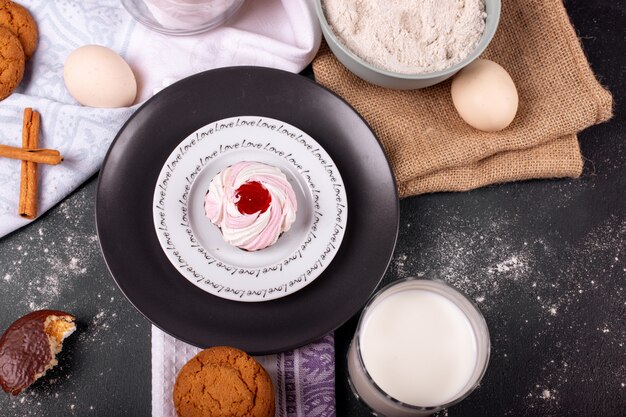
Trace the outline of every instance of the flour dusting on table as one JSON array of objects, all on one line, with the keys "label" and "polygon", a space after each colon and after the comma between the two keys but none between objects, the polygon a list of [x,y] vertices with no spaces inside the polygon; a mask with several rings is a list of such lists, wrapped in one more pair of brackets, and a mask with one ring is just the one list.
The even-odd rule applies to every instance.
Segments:
[{"label": "flour dusting on table", "polygon": [[[485,229],[465,218],[453,217],[439,230],[431,230],[417,239],[417,247],[409,253],[401,252],[395,254],[389,273],[397,277],[417,276],[444,280],[470,297],[482,311],[490,327],[492,346],[492,362],[499,362],[499,368],[519,369],[527,374],[511,375],[511,379],[527,376],[528,392],[520,400],[537,415],[558,415],[562,392],[579,388],[580,384],[624,386],[626,382],[626,363],[611,369],[612,379],[595,379],[589,368],[580,366],[585,351],[591,354],[605,348],[626,352],[626,327],[616,318],[623,317],[626,310],[624,286],[605,289],[606,282],[618,282],[616,278],[608,279],[609,275],[626,276],[626,247],[626,223],[615,215],[591,229],[583,241],[572,245],[547,231],[540,235],[531,235],[520,243],[520,239],[511,235],[517,227],[515,218],[493,221]],[[570,333],[580,334],[572,346],[566,346],[561,335]],[[533,376],[519,361],[527,361],[541,371]],[[401,234],[416,233],[414,225],[408,224]],[[597,265],[608,265],[602,275],[597,275]],[[596,294],[610,294],[609,299],[595,300]],[[563,258],[567,260],[565,269],[557,269]],[[518,357],[525,349],[531,352],[529,357]],[[514,309],[502,303],[517,303]],[[511,315],[511,310],[517,311],[519,315]],[[442,411],[438,416],[448,415]]]},{"label": "flour dusting on table", "polygon": [[[77,318],[77,331],[64,342],[64,348],[58,356],[59,364],[17,397],[0,397],[0,415],[42,417],[51,415],[45,404],[63,404],[63,416],[111,415],[111,409],[102,409],[84,393],[85,387],[77,385],[77,374],[91,373],[98,376],[101,381],[109,381],[115,378],[119,361],[120,347],[124,342],[119,336],[127,328],[135,328],[136,324],[129,313],[133,309],[122,296],[104,267],[94,223],[94,202],[85,192],[79,192],[70,197],[35,223],[10,236],[4,238],[1,246],[3,262],[0,266],[0,299],[13,300],[14,304],[11,314],[1,317],[0,333],[13,321],[32,310],[45,309],[59,309],[74,314]],[[84,288],[94,289],[85,294]]]}]

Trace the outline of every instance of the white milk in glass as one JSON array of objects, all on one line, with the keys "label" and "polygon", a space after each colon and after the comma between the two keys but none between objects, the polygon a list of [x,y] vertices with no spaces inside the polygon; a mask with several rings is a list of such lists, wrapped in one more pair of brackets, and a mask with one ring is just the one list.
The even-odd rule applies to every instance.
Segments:
[{"label": "white milk in glass", "polygon": [[488,330],[480,312],[463,296],[445,284],[433,281],[412,279],[385,291],[366,307],[359,324],[359,328],[350,348],[348,362],[351,383],[358,396],[377,412],[391,416],[428,415],[439,407],[452,404],[472,391],[483,374],[487,364],[489,348]]},{"label": "white milk in glass", "polygon": [[367,371],[380,388],[395,399],[412,405],[428,407],[448,403],[461,391],[470,379],[476,365],[476,339],[470,323],[465,314],[448,299],[438,294],[424,290],[409,290],[389,296],[374,308],[363,327],[360,340],[362,358]]}]

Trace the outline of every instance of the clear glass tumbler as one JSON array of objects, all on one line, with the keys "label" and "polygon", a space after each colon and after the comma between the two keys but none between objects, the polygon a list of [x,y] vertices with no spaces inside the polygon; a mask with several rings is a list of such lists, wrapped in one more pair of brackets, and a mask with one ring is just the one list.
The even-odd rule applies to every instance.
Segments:
[{"label": "clear glass tumbler", "polygon": [[405,417],[426,416],[453,405],[467,397],[479,384],[487,368],[490,352],[490,343],[488,327],[478,308],[465,296],[444,282],[424,279],[410,278],[394,282],[377,292],[364,308],[348,352],[348,376],[350,385],[356,397],[368,406],[374,414],[390,417]]},{"label": "clear glass tumbler", "polygon": [[222,24],[237,12],[245,0],[121,0],[122,4],[131,15],[138,21],[154,31],[170,35],[192,35],[212,29]]}]

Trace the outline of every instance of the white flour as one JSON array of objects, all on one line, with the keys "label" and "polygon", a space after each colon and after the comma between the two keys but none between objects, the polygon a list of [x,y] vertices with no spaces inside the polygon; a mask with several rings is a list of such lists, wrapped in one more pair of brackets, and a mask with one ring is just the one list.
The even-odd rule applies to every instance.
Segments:
[{"label": "white flour", "polygon": [[482,36],[485,26],[486,14],[484,0],[323,0],[325,15],[334,32],[349,49],[367,62],[377,67],[398,73],[413,74],[433,72],[445,69],[463,60],[476,48]]}]

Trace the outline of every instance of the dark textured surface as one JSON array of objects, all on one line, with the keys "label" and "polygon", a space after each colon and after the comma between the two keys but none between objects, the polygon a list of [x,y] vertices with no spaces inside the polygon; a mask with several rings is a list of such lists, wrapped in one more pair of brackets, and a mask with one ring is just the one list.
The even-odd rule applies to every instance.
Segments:
[{"label": "dark textured surface", "polygon": [[[583,177],[578,180],[533,181],[491,187],[467,193],[429,195],[402,200],[399,243],[385,281],[412,275],[439,276],[476,299],[490,326],[493,348],[490,366],[481,387],[462,403],[440,415],[461,416],[625,416],[626,404],[626,211],[626,101],[626,2],[567,0],[566,5],[597,76],[612,91],[616,103],[614,120],[581,133],[582,150],[587,160]],[[98,248],[94,222],[95,183],[93,179],[37,222],[0,241],[0,327],[3,331],[13,320],[35,308],[58,308],[77,315],[79,328],[60,355],[60,366],[16,398],[0,394],[0,416],[147,416],[150,412],[150,336],[148,322],[123,298],[107,271]],[[337,331],[337,392],[338,416],[368,416],[347,390],[343,357],[355,325],[354,319]]]},{"label": "dark textured surface", "polygon": [[4,417],[33,416],[148,416],[150,411],[150,327],[148,322],[128,303],[110,277],[99,248],[94,219],[96,182],[94,178],[34,223],[0,240],[0,331],[4,331],[15,320],[33,310],[47,308],[65,311],[76,316],[77,331],[64,342],[64,348],[58,356],[59,364],[17,397],[9,396],[0,391],[0,415]]},{"label": "dark textured surface", "polygon": [[[463,402],[439,414],[443,416],[592,416],[615,417],[626,415],[626,176],[626,48],[626,2],[589,2],[568,0],[566,6],[593,68],[601,82],[609,88],[615,99],[614,117],[610,122],[588,129],[579,135],[586,162],[583,177],[577,180],[532,181],[489,187],[467,193],[428,195],[402,200],[400,235],[393,262],[383,282],[410,275],[442,278],[472,297],[481,308],[490,327],[492,346],[491,362],[481,387]],[[339,373],[337,385],[338,416],[367,416],[366,410],[352,397],[341,371],[345,366],[345,351],[356,324],[354,320],[337,333],[337,356]]]}]

